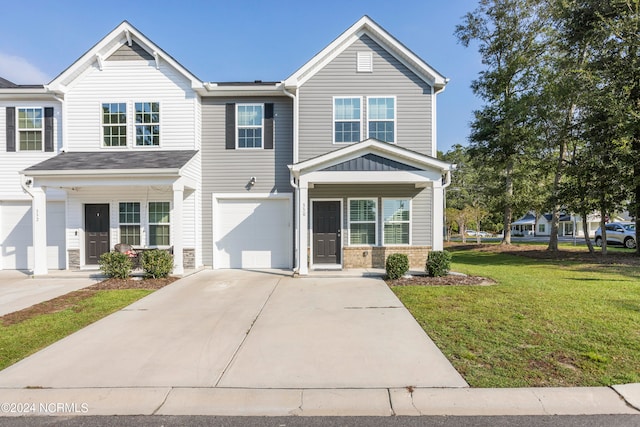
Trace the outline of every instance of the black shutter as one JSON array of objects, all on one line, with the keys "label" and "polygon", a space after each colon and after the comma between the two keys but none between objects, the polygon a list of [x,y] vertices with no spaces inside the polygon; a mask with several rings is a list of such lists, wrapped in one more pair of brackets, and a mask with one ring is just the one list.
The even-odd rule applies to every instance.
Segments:
[{"label": "black shutter", "polygon": [[236,144],[235,125],[235,103],[227,103],[226,106],[225,132],[225,149],[235,149]]},{"label": "black shutter", "polygon": [[54,111],[53,107],[44,107],[44,147],[46,152],[54,152],[54,140],[53,111]]},{"label": "black shutter", "polygon": [[274,103],[266,103],[264,106],[264,149],[274,149]]},{"label": "black shutter", "polygon": [[16,126],[15,107],[6,107],[6,152],[16,152]]}]

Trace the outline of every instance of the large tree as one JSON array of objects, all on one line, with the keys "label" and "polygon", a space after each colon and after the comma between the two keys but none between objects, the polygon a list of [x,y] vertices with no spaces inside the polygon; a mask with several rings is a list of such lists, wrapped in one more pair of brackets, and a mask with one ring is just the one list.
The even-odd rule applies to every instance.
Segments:
[{"label": "large tree", "polygon": [[539,0],[480,0],[478,7],[463,18],[463,24],[457,26],[455,34],[465,47],[476,42],[485,68],[472,84],[473,92],[485,101],[484,107],[474,113],[475,118],[471,126],[470,144],[471,156],[478,166],[489,165],[494,169],[494,178],[501,181],[501,203],[504,214],[504,231],[503,244],[511,244],[511,224],[518,202],[526,191],[534,189],[535,182],[529,179],[533,169],[531,161],[539,150],[534,123],[531,113],[536,91],[537,68],[544,50],[544,44],[540,36],[545,30],[545,19],[540,19],[539,12],[541,5]]}]

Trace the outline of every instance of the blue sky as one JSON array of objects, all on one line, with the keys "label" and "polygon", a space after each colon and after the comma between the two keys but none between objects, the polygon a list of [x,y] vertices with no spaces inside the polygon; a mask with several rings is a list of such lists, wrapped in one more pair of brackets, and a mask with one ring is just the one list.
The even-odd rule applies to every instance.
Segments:
[{"label": "blue sky", "polygon": [[470,84],[481,69],[480,57],[473,47],[465,48],[458,43],[453,33],[465,13],[474,9],[476,2],[471,0],[436,1],[432,0],[327,0],[314,2],[282,0],[274,2],[252,0],[200,1],[191,0],[173,1],[111,1],[31,0],[4,2],[0,15],[0,76],[17,83],[46,83],[70,65],[123,20],[128,21],[198,77],[206,81],[280,81],[286,78],[365,14],[369,16],[437,70],[450,79],[447,89],[438,96],[438,149],[446,151],[454,144],[466,145],[472,113],[481,103],[470,90]]}]

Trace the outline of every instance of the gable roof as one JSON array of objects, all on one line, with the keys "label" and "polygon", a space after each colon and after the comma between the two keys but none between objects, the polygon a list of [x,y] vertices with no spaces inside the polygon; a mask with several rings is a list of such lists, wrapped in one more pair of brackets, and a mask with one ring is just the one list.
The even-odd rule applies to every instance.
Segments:
[{"label": "gable roof", "polygon": [[156,61],[164,61],[175,69],[186,78],[191,81],[191,87],[195,90],[203,88],[203,82],[194,75],[127,21],[124,21],[103,38],[72,64],[49,83],[46,87],[50,90],[56,92],[64,92],[67,85],[82,72],[97,62],[100,65],[102,61],[106,59],[125,44],[132,46],[134,42],[145,51],[151,55]]},{"label": "gable roof", "polygon": [[[373,154],[377,157],[390,160],[384,168],[387,170],[401,170],[434,169],[444,173],[454,169],[454,165],[438,159],[392,144],[371,138],[364,141],[347,146],[319,156],[288,166],[290,170],[295,176],[310,170],[325,170],[329,171],[333,170],[333,166],[340,165],[344,165],[352,160],[362,158],[368,154]],[[368,170],[371,170],[369,161]]]},{"label": "gable roof", "polygon": [[187,164],[195,155],[198,151],[186,150],[167,150],[165,151],[104,151],[82,152],[65,152],[25,169],[23,172],[33,175],[64,173],[71,174],[83,174],[89,171],[150,170],[178,170]]},{"label": "gable roof", "polygon": [[449,80],[419,57],[369,17],[365,15],[293,74],[285,80],[285,87],[298,87],[302,85],[311,77],[363,35],[367,35],[385,49],[399,61],[427,83],[434,87],[436,92],[443,90]]}]

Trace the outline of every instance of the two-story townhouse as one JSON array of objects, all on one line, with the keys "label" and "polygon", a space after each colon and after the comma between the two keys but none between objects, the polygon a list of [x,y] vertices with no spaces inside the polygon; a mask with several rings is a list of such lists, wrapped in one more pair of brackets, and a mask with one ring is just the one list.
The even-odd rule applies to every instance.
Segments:
[{"label": "two-story townhouse", "polygon": [[[291,268],[304,275],[312,268],[383,267],[387,253],[407,252],[414,267],[422,267],[428,251],[442,248],[443,187],[447,185],[451,165],[436,159],[435,122],[436,94],[443,90],[447,80],[366,15],[286,80],[278,82],[220,83],[202,82],[125,21],[49,84],[39,88],[39,96],[55,104],[53,122],[55,151],[13,169],[24,215],[30,209],[32,234],[20,244],[23,251],[33,251],[33,261],[17,255],[21,263],[6,268],[31,268],[38,275],[55,266],[43,254],[58,247],[59,267],[78,268],[95,265],[100,254],[122,242],[138,247],[172,247],[176,270],[203,265],[218,268]],[[49,208],[59,201],[61,214],[54,220]],[[9,218],[4,229],[13,231],[19,225]],[[52,228],[63,231],[57,239],[47,236]],[[3,254],[11,241],[2,238]]]},{"label": "two-story townhouse", "polygon": [[[96,266],[101,254],[110,250],[119,242],[142,248],[164,248],[173,251],[176,273],[201,264],[199,246],[200,222],[200,99],[197,90],[204,91],[203,83],[127,22],[123,22],[40,91],[54,104],[52,119],[47,104],[11,103],[6,109],[6,146],[19,147],[20,163],[8,152],[1,157],[11,168],[11,192],[23,192],[22,198],[30,197],[32,220],[17,225],[10,209],[2,214],[4,228],[25,236],[18,251],[33,251],[33,259],[15,256],[16,260],[7,267],[32,269],[35,274],[45,274],[50,267],[76,269]],[[64,254],[58,258],[58,265],[46,261],[45,253],[51,250],[54,242],[56,248],[64,247]],[[44,126],[43,142],[31,143],[32,131],[22,130],[26,119],[26,128]],[[12,247],[3,235],[3,259],[10,258]],[[49,121],[54,130],[53,149],[47,143],[47,128]],[[58,200],[63,201],[63,209],[51,209]],[[55,234],[55,242],[47,234]]]}]

